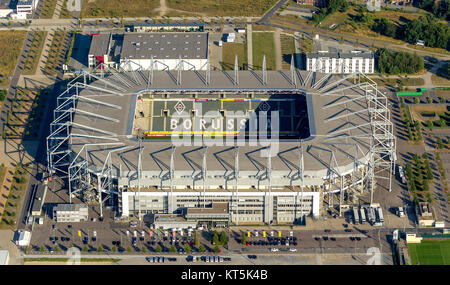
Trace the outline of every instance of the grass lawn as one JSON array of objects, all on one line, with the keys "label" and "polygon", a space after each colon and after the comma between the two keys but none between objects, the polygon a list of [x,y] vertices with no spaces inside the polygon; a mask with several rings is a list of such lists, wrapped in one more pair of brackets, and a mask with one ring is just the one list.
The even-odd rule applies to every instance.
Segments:
[{"label": "grass lawn", "polygon": [[263,58],[264,54],[266,58],[266,66],[267,70],[275,70],[275,55],[274,38],[274,34],[270,32],[255,32],[252,34],[253,44],[252,42],[253,48],[253,65],[254,69],[262,69]]},{"label": "grass lawn", "polygon": [[412,265],[418,265],[416,264],[425,265],[450,265],[450,240],[424,240],[419,244],[408,244],[409,251],[411,259]]},{"label": "grass lawn", "polygon": [[57,1],[58,0],[45,0],[44,2],[40,16],[41,19],[51,19],[53,16]]},{"label": "grass lawn", "polygon": [[291,57],[295,52],[295,42],[294,37],[282,34],[281,33],[280,37],[282,56],[282,70],[286,70],[290,69]]},{"label": "grass lawn", "polygon": [[244,43],[223,43],[222,52],[222,68],[225,70],[234,70],[235,58],[236,54],[238,57],[238,65],[240,70],[248,69],[247,68],[247,45]]},{"label": "grass lawn", "polygon": [[82,9],[81,13],[82,17],[87,18],[92,17],[96,18],[97,17],[151,17],[157,15],[153,10],[159,7],[159,0],[135,0],[131,1],[115,0],[83,0],[82,5]]},{"label": "grass lawn", "polygon": [[26,75],[31,75],[36,73],[36,71],[42,51],[47,34],[47,32],[35,32],[33,38],[30,49],[28,50],[27,57],[25,61],[23,74]]},{"label": "grass lawn", "polygon": [[254,24],[256,25],[252,25],[252,31],[274,31],[275,29],[274,27],[263,25],[258,25]]},{"label": "grass lawn", "polygon": [[377,77],[371,78],[373,77],[370,78],[378,84],[378,85],[395,87],[396,86],[400,83],[400,81],[403,86],[420,86],[424,84],[425,83],[423,78],[396,78],[384,78],[382,79]]},{"label": "grass lawn", "polygon": [[2,39],[0,42],[0,85],[6,84],[8,83],[6,77],[11,76],[13,73],[25,39],[27,32],[25,31],[0,31],[0,39]]},{"label": "grass lawn", "polygon": [[447,61],[447,63],[437,70],[436,74],[433,74],[432,77],[432,82],[434,85],[449,86],[450,86],[450,75],[449,71],[450,65]]},{"label": "grass lawn", "polygon": [[260,16],[270,9],[278,0],[238,0],[240,1],[232,0],[166,0],[167,5],[169,8],[208,15],[209,16]]}]

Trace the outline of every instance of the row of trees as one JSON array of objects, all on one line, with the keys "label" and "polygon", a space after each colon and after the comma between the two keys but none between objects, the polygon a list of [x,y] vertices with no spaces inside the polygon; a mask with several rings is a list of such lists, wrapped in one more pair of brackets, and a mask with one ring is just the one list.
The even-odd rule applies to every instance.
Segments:
[{"label": "row of trees", "polygon": [[397,35],[402,37],[400,38],[414,45],[418,40],[423,40],[426,46],[441,48],[445,49],[450,50],[450,30],[447,25],[443,24],[439,22],[431,15],[427,15],[426,17],[422,17],[409,21],[404,27],[404,31],[400,32],[397,32]]},{"label": "row of trees", "polygon": [[429,161],[428,154],[424,153],[421,158],[415,153],[413,157],[415,171],[412,166],[410,162],[406,164],[406,175],[409,181],[410,191],[414,198],[413,199],[416,203],[420,201],[418,191],[424,191],[421,194],[423,200],[425,200],[423,196],[426,196],[426,200],[431,203],[432,199],[431,193],[429,191],[429,182],[433,179],[433,175],[431,167]]},{"label": "row of trees", "polygon": [[329,15],[332,14],[337,11],[344,12],[348,9],[349,5],[349,3],[345,0],[329,0],[327,3],[326,7],[322,8],[321,8],[319,12],[313,15],[313,21],[318,24],[319,23],[323,20]]},{"label": "row of trees", "polygon": [[395,52],[382,48],[377,50],[376,55],[377,68],[379,72],[387,74],[399,74],[404,73],[411,74],[416,73],[424,68],[424,63],[423,58],[415,54],[411,54],[406,52]]},{"label": "row of trees", "polygon": [[[417,19],[412,20],[403,25],[397,25],[390,21],[388,18],[380,17],[376,14],[367,11],[367,9],[363,7],[358,7],[358,14],[350,16],[354,22],[365,23],[374,31],[380,34],[407,42],[411,44],[416,44],[418,40],[423,40],[426,46],[446,49],[450,51],[450,31],[449,27],[441,22],[439,22],[437,18],[430,14],[428,14]],[[449,2],[450,0],[444,0]]]},{"label": "row of trees", "polygon": [[419,8],[426,10],[432,13],[437,17],[441,19],[450,20],[450,0],[442,0],[438,1],[432,0],[419,0],[418,3]]}]

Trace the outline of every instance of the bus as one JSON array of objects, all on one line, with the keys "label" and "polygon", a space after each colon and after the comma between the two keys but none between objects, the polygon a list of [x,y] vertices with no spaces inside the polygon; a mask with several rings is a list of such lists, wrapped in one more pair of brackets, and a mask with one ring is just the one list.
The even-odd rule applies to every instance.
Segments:
[{"label": "bus", "polygon": [[353,207],[354,223],[355,224],[359,224],[359,216],[357,207]]}]

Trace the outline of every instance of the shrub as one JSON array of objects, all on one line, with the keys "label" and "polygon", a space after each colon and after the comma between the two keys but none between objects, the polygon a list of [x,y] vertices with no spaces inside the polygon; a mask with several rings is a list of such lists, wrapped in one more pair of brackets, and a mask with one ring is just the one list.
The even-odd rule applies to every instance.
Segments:
[{"label": "shrub", "polygon": [[206,249],[205,248],[203,245],[200,245],[199,248],[199,252],[201,253],[205,252]]}]

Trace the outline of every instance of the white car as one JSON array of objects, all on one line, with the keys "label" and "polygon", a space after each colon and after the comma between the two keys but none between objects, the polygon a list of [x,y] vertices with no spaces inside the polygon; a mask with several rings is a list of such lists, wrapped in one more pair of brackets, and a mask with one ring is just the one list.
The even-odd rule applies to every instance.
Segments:
[{"label": "white car", "polygon": [[292,252],[297,252],[297,249],[295,248],[290,248],[289,251]]},{"label": "white car", "polygon": [[405,215],[403,208],[404,207],[398,207],[397,213],[399,217],[404,217]]},{"label": "white car", "polygon": [[280,250],[277,248],[271,248],[271,252],[277,252]]}]

